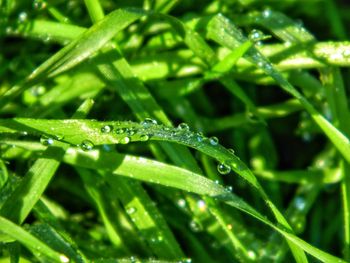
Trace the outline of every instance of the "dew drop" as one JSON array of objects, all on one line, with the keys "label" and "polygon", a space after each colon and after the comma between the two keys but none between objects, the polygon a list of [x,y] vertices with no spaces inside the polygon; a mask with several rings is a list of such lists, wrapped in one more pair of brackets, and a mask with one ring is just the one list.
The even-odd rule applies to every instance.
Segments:
[{"label": "dew drop", "polygon": [[18,20],[20,23],[24,23],[27,19],[28,18],[28,14],[27,13],[23,11],[24,12],[20,12],[18,16]]},{"label": "dew drop", "polygon": [[47,4],[44,0],[34,0],[33,3],[33,8],[37,10],[41,10],[45,8],[46,8]]},{"label": "dew drop", "polygon": [[89,151],[93,149],[94,145],[90,140],[83,140],[80,146],[83,151]]},{"label": "dew drop", "polygon": [[202,142],[204,140],[204,136],[201,132],[197,132],[196,135],[196,139],[198,142]]},{"label": "dew drop", "polygon": [[149,136],[146,134],[144,134],[140,136],[140,141],[148,141],[149,140]]},{"label": "dew drop", "polygon": [[197,202],[197,206],[200,211],[204,212],[207,208],[207,206],[204,200],[200,200]]},{"label": "dew drop", "polygon": [[45,135],[42,135],[40,139],[40,143],[44,145],[44,146],[48,146],[53,144],[54,143],[54,139]]},{"label": "dew drop", "polygon": [[254,42],[258,42],[265,39],[269,38],[269,36],[265,35],[262,31],[255,29],[253,29],[250,33],[248,37],[249,37],[250,40]]},{"label": "dew drop", "polygon": [[185,208],[186,206],[186,200],[181,198],[182,199],[178,199],[177,201],[177,205],[181,208]]},{"label": "dew drop", "polygon": [[209,139],[209,143],[214,146],[218,145],[219,141],[217,137],[210,137]]},{"label": "dew drop", "polygon": [[101,130],[102,133],[110,133],[113,129],[114,128],[110,125],[106,125],[102,127]]},{"label": "dew drop", "polygon": [[235,151],[234,150],[230,148],[229,150],[228,148],[228,150],[230,154],[235,155]]},{"label": "dew drop", "polygon": [[61,262],[66,263],[68,263],[70,261],[68,257],[62,254],[62,255],[59,256]]},{"label": "dew drop", "polygon": [[188,124],[184,123],[180,123],[177,127],[178,129],[188,131],[190,129]]},{"label": "dew drop", "polygon": [[131,128],[126,130],[126,134],[129,136],[131,136],[135,134],[135,130]]},{"label": "dew drop", "polygon": [[262,12],[262,16],[265,18],[266,18],[270,17],[272,13],[270,9],[266,9]]},{"label": "dew drop", "polygon": [[226,229],[232,230],[233,226],[232,228],[232,224],[228,224],[226,227],[228,228]]},{"label": "dew drop", "polygon": [[44,94],[46,90],[44,86],[35,86],[31,88],[30,91],[31,95],[32,95],[36,97],[40,96]]},{"label": "dew drop", "polygon": [[125,129],[121,128],[117,128],[119,129],[116,129],[115,133],[117,134],[121,134],[125,133]]},{"label": "dew drop", "polygon": [[197,222],[194,220],[192,220],[189,224],[190,229],[194,232],[200,232],[202,229],[201,225]]},{"label": "dew drop", "polygon": [[304,198],[300,197],[296,197],[294,203],[295,201],[295,206],[298,210],[302,210],[306,207],[306,203]]},{"label": "dew drop", "polygon": [[137,210],[136,208],[131,206],[132,207],[128,207],[126,210],[127,214],[131,215],[135,213]]},{"label": "dew drop", "polygon": [[253,260],[257,259],[256,258],[256,253],[254,251],[250,250],[247,252],[249,258]]},{"label": "dew drop", "polygon": [[130,138],[126,136],[124,137],[120,140],[121,145],[122,144],[128,144],[130,142]]},{"label": "dew drop", "polygon": [[153,125],[157,125],[157,121],[154,119],[149,118],[145,118],[140,124],[144,126],[144,127],[148,127]]},{"label": "dew drop", "polygon": [[219,163],[221,164],[218,164],[217,169],[219,173],[225,175],[230,173],[231,171],[231,170],[230,166],[227,165],[223,163]]},{"label": "dew drop", "polygon": [[232,186],[228,186],[226,187],[225,188],[226,192],[231,193],[233,191],[233,187]]}]

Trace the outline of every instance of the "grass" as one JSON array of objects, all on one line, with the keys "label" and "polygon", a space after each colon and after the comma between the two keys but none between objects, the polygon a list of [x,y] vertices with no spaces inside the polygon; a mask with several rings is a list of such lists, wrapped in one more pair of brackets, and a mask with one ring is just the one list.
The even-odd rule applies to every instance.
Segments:
[{"label": "grass", "polygon": [[0,262],[291,262],[350,262],[350,140],[349,85],[350,45],[346,26],[350,12],[349,5],[335,0],[299,1],[262,1],[249,0],[227,1],[134,1],[123,3],[108,0],[0,1],[1,20],[0,89]]}]

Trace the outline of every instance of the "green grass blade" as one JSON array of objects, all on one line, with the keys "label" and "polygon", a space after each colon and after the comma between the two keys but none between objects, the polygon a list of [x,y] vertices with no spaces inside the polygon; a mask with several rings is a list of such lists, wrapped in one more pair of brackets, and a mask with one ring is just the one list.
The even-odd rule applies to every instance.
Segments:
[{"label": "green grass blade", "polygon": [[0,230],[4,233],[18,241],[32,251],[33,251],[34,255],[42,255],[51,261],[56,262],[68,262],[69,260],[65,255],[58,253],[52,249],[44,243],[17,225],[3,217],[0,216]]},{"label": "green grass blade", "polygon": [[74,40],[36,69],[28,78],[29,82],[44,75],[49,76],[53,76],[71,68],[78,64],[92,55],[110,40],[120,31],[145,14],[139,11],[125,10],[120,9],[113,12],[97,23]]}]

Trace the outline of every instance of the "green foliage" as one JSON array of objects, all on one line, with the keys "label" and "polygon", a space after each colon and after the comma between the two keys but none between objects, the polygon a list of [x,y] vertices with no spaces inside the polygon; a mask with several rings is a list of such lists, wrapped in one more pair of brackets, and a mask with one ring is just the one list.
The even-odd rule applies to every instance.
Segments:
[{"label": "green foliage", "polygon": [[[350,65],[350,46],[345,25],[349,12],[345,4],[331,0],[313,1],[265,1],[263,7],[260,1],[143,1],[118,2],[106,0],[96,1],[7,1],[0,1],[1,62],[0,69],[0,262],[310,262],[315,259],[322,262],[348,262],[350,258],[350,115],[348,106],[349,80],[346,67]],[[323,22],[318,19],[327,9],[329,13]]]}]

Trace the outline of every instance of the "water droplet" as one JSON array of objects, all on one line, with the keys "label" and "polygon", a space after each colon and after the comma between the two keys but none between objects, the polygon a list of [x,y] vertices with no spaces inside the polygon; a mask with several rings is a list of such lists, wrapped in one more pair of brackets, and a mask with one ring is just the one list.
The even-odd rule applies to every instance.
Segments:
[{"label": "water droplet", "polygon": [[272,13],[270,9],[266,9],[262,12],[262,16],[265,18],[266,18],[270,17]]},{"label": "water droplet", "polygon": [[149,140],[149,136],[146,134],[144,134],[140,136],[140,141],[148,141]]},{"label": "water droplet", "polygon": [[235,151],[234,150],[230,148],[230,149],[227,150],[233,155],[235,155]]},{"label": "water droplet", "polygon": [[54,143],[54,139],[45,135],[42,135],[40,139],[40,143],[44,145],[44,146],[48,146],[53,144]]},{"label": "water droplet", "polygon": [[45,93],[46,89],[45,87],[40,85],[41,86],[35,86],[30,89],[30,91],[31,95],[32,95],[36,97],[43,95]]},{"label": "water droplet", "polygon": [[20,23],[24,23],[27,19],[28,18],[28,14],[27,13],[23,11],[24,12],[20,12],[18,16],[18,20]]},{"label": "water droplet", "polygon": [[62,255],[59,256],[61,262],[66,263],[70,261],[68,257],[62,254]]},{"label": "water droplet", "polygon": [[295,203],[295,207],[299,210],[303,210],[306,206],[306,204],[305,199],[299,196],[300,197],[296,197],[294,201]]},{"label": "water droplet", "polygon": [[34,0],[33,3],[33,8],[37,10],[41,10],[45,8],[46,8],[47,4],[44,0]]},{"label": "water droplet", "polygon": [[230,173],[231,171],[231,167],[223,163],[219,163],[221,164],[218,164],[217,169],[219,173],[225,175]]},{"label": "water droplet", "polygon": [[89,151],[93,149],[94,145],[90,140],[83,140],[80,146],[80,148],[84,151]]},{"label": "water droplet", "polygon": [[190,129],[188,124],[184,123],[181,123],[176,127],[181,130],[186,130],[186,131]]},{"label": "water droplet", "polygon": [[231,193],[233,191],[233,187],[232,186],[228,186],[226,187],[225,188],[226,192]]},{"label": "water droplet", "polygon": [[135,134],[135,129],[131,128],[126,130],[126,134],[129,136],[131,136]]},{"label": "water droplet", "polygon": [[115,133],[117,134],[121,134],[125,133],[125,129],[121,128],[117,128],[119,129],[116,129]]},{"label": "water droplet", "polygon": [[141,123],[141,125],[145,126],[143,127],[148,127],[153,125],[157,125],[157,121],[153,119],[149,118],[144,119]]},{"label": "water droplet", "polygon": [[130,138],[126,136],[122,138],[119,142],[122,144],[128,144],[130,142]]},{"label": "water droplet", "polygon": [[249,36],[248,36],[251,41],[256,43],[257,42],[262,41],[260,40],[264,40],[270,37],[271,36],[265,35],[262,31],[255,29],[254,29],[250,32]]},{"label": "water droplet", "polygon": [[228,224],[226,227],[230,230],[232,230],[233,226],[232,228],[232,224]]},{"label": "water droplet", "polygon": [[197,132],[196,135],[196,139],[198,142],[202,142],[204,140],[204,136],[201,132]]},{"label": "water droplet", "polygon": [[204,200],[199,200],[197,203],[197,205],[200,211],[204,212],[207,208],[207,206]]},{"label": "water droplet", "polygon": [[217,145],[218,145],[219,141],[217,137],[210,137],[209,139],[209,143],[214,146]]},{"label": "water droplet", "polygon": [[190,229],[194,232],[200,232],[202,229],[201,225],[197,222],[194,220],[192,220],[189,224]]},{"label": "water droplet", "polygon": [[177,205],[181,208],[185,208],[186,206],[186,200],[181,198],[182,199],[178,199],[177,201]]},{"label": "water droplet", "polygon": [[250,250],[247,252],[249,258],[253,260],[257,259],[256,258],[256,253],[254,251]]},{"label": "water droplet", "polygon": [[345,58],[346,58],[350,57],[350,49],[347,49],[342,52],[344,53],[342,53]]},{"label": "water droplet", "polygon": [[131,206],[132,207],[128,207],[126,210],[127,214],[132,215],[130,214],[134,214],[137,210],[136,208]]},{"label": "water droplet", "polygon": [[112,131],[113,127],[110,125],[106,125],[102,127],[101,130],[102,133],[110,133]]}]

